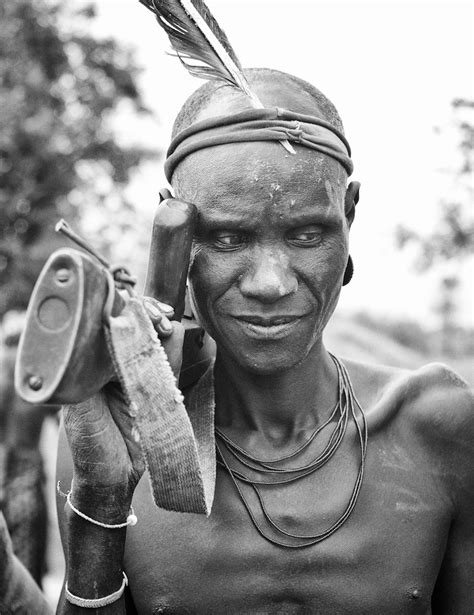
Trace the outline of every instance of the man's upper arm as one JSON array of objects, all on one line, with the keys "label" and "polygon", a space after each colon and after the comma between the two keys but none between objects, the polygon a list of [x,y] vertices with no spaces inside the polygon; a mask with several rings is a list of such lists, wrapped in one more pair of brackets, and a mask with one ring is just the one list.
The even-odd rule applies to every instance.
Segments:
[{"label": "man's upper arm", "polygon": [[471,502],[453,521],[448,540],[447,548],[440,573],[436,585],[432,600],[432,609],[433,615],[472,615],[474,607],[474,510]]},{"label": "man's upper arm", "polygon": [[452,506],[452,519],[442,566],[437,580],[432,600],[432,613],[442,615],[472,615],[474,606],[474,400],[470,388],[448,368],[439,365],[432,366],[427,388],[423,396],[423,426],[428,443],[433,453],[433,471],[438,477],[443,490],[448,496]]}]

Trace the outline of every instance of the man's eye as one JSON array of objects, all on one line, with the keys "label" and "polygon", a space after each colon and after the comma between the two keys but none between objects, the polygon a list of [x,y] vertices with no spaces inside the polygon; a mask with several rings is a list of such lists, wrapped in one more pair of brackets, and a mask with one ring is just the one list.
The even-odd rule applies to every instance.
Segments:
[{"label": "man's eye", "polygon": [[295,243],[299,245],[305,245],[312,246],[318,244],[321,240],[321,229],[316,227],[307,227],[305,228],[296,229],[287,234],[287,238],[290,242]]},{"label": "man's eye", "polygon": [[231,248],[240,246],[244,241],[244,239],[242,235],[238,233],[224,232],[216,232],[213,236],[214,241],[216,245],[220,247]]}]

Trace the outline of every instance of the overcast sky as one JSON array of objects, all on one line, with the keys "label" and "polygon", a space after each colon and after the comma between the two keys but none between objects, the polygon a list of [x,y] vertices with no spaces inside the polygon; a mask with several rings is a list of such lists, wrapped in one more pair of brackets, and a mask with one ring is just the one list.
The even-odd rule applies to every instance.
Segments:
[{"label": "overcast sky", "polygon": [[[356,270],[353,282],[343,290],[340,310],[364,309],[394,317],[407,315],[435,325],[430,309],[436,299],[434,275],[415,276],[411,266],[412,258],[409,253],[401,254],[394,243],[394,228],[401,223],[428,230],[436,220],[437,202],[448,190],[446,175],[439,171],[453,164],[452,132],[446,131],[452,117],[450,102],[455,97],[474,97],[473,10],[470,2],[342,2],[296,1],[289,2],[208,0],[208,5],[226,32],[243,65],[271,67],[292,73],[313,83],[336,104],[344,121],[346,134],[352,147],[355,170],[353,178],[362,182],[361,199],[352,233],[351,248]],[[148,104],[158,116],[145,130],[128,118],[122,129],[131,139],[142,139],[166,147],[174,117],[187,96],[201,83],[189,76],[176,59],[168,56],[169,42],[150,13],[135,0],[101,0],[98,32],[116,37],[137,47],[139,61],[144,67],[142,82]],[[159,162],[139,175],[131,190],[132,198],[152,212],[157,189],[165,184]],[[460,307],[464,320],[472,323],[472,289],[466,283]],[[466,266],[462,273],[466,280],[469,274]]]}]

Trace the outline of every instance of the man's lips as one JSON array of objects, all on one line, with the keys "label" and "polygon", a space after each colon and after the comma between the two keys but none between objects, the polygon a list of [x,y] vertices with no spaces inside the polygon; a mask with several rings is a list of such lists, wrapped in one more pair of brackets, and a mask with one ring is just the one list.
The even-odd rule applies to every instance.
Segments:
[{"label": "man's lips", "polygon": [[233,317],[239,320],[251,324],[264,327],[271,327],[290,323],[295,321],[299,319],[305,315],[303,314],[298,314],[296,315],[275,315],[271,316],[251,315],[237,315]]},{"label": "man's lips", "polygon": [[266,316],[250,314],[240,314],[232,317],[239,322],[245,331],[246,335],[253,338],[261,340],[276,340],[284,338],[290,334],[305,315],[294,314],[290,315],[280,315]]}]

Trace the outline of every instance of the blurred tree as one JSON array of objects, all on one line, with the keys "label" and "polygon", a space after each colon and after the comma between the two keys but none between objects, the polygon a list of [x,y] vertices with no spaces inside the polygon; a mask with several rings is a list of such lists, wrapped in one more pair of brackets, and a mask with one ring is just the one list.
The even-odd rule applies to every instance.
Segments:
[{"label": "blurred tree", "polygon": [[440,214],[438,223],[433,232],[426,235],[420,235],[409,228],[402,226],[397,229],[397,240],[402,249],[408,242],[415,242],[418,246],[419,250],[417,266],[420,270],[425,270],[440,261],[465,258],[472,255],[474,244],[474,221],[472,215],[472,203],[474,191],[473,175],[474,161],[474,101],[462,99],[455,99],[452,103],[454,115],[453,123],[457,136],[457,150],[458,158],[455,168],[445,169],[452,179],[449,197],[441,199],[439,204]]},{"label": "blurred tree", "polygon": [[[0,3],[0,98],[2,111],[0,118],[0,318],[10,308],[24,308],[42,265],[53,249],[65,243],[54,231],[55,222],[63,216],[77,226],[88,210],[110,208],[113,214],[103,217],[118,237],[130,225],[132,206],[121,193],[140,161],[157,154],[146,148],[122,145],[111,125],[111,119],[126,105],[136,114],[147,114],[137,83],[139,70],[132,52],[110,38],[99,40],[90,35],[90,25],[95,16],[94,5],[86,5],[74,12],[55,0],[16,0]],[[102,236],[100,248],[107,252],[107,236]]]},{"label": "blurred tree", "polygon": [[439,215],[437,223],[432,231],[426,234],[420,234],[405,226],[398,227],[396,234],[397,243],[402,248],[411,243],[417,247],[416,267],[422,272],[437,265],[444,265],[440,278],[439,295],[434,307],[440,316],[443,332],[443,350],[447,352],[455,349],[456,309],[456,294],[461,282],[458,275],[459,263],[473,256],[474,240],[474,221],[472,210],[474,187],[473,175],[474,161],[474,100],[454,99],[452,104],[457,160],[454,166],[444,170],[450,179],[448,197],[439,200]]},{"label": "blurred tree", "polygon": [[441,330],[440,351],[448,355],[453,354],[459,347],[458,332],[458,328],[456,320],[456,292],[459,285],[459,278],[455,275],[442,276],[440,283],[440,301],[435,305],[435,309],[439,314],[441,322]]}]

